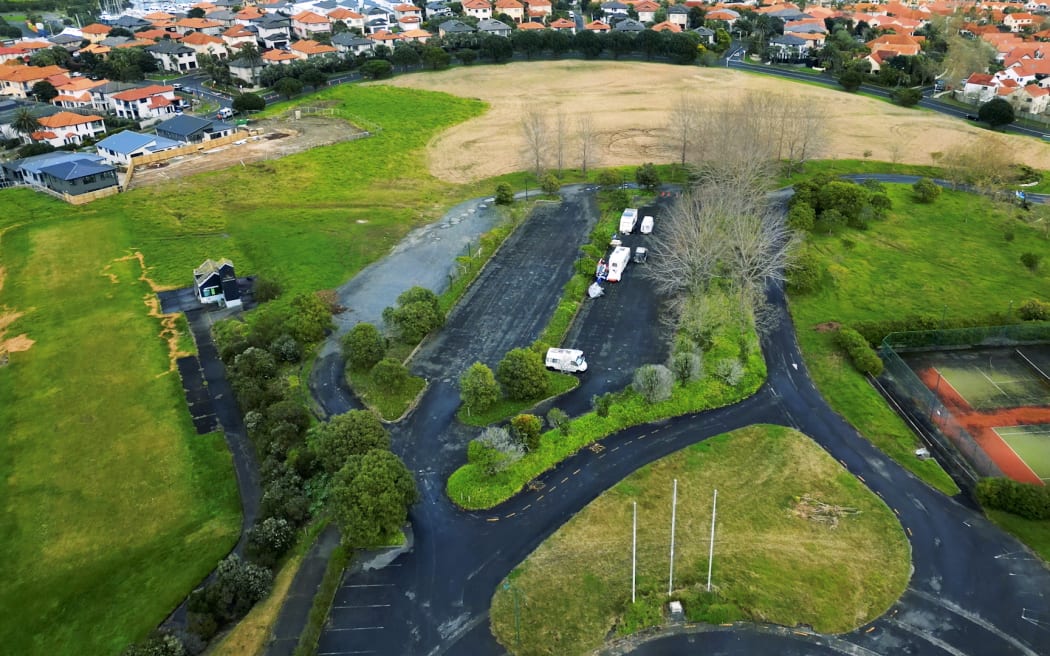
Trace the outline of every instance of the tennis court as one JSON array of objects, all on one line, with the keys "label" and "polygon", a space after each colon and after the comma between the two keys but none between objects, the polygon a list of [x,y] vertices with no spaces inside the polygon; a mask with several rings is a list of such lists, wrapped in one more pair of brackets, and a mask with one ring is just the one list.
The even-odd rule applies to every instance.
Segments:
[{"label": "tennis court", "polygon": [[1019,459],[1023,461],[1042,482],[1046,483],[1050,482],[1050,425],[1020,425],[992,428],[995,432],[1010,448]]},{"label": "tennis court", "polygon": [[939,375],[933,387],[946,385],[975,410],[981,411],[1017,407],[1050,405],[1050,379],[1045,368],[1047,359],[1042,347],[1004,348],[952,350],[909,354],[908,359],[914,370],[931,369]]}]

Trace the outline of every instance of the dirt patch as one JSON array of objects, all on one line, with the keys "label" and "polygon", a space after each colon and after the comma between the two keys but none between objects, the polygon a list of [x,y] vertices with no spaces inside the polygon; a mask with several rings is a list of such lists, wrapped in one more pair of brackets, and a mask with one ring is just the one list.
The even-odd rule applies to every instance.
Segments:
[{"label": "dirt patch", "polygon": [[819,333],[824,333],[836,331],[841,328],[841,323],[833,321],[816,324],[813,329]]},{"label": "dirt patch", "polygon": [[6,276],[6,269],[2,266],[0,266],[0,290],[2,292]]},{"label": "dirt patch", "polygon": [[5,338],[7,328],[23,315],[23,313],[10,311],[6,306],[0,306],[0,366],[5,366],[9,360],[9,354],[15,352],[20,352],[29,350],[35,342],[25,333],[9,338]]},{"label": "dirt patch", "polygon": [[231,166],[279,158],[314,148],[360,137],[363,132],[348,122],[340,119],[316,116],[305,116],[297,120],[290,116],[258,121],[251,125],[253,136],[247,137],[244,144],[229,144],[137,168],[129,188],[156,185],[203,172],[225,169]]},{"label": "dirt patch", "polygon": [[[461,183],[526,169],[524,141],[518,128],[524,88],[528,90],[528,102],[544,107],[552,116],[559,110],[568,115],[570,135],[577,115],[590,114],[597,132],[595,166],[627,165],[647,161],[669,163],[675,160],[664,134],[672,106],[684,92],[718,105],[749,90],[805,97],[827,114],[825,144],[817,158],[861,158],[917,164],[932,164],[931,154],[988,132],[941,114],[899,107],[882,101],[825,88],[720,68],[702,68],[631,62],[588,62],[572,60],[477,67],[461,67],[443,72],[401,76],[386,84],[439,91],[466,97],[478,97],[492,105],[487,113],[437,135],[428,145],[430,172],[444,180]],[[1003,135],[1018,160],[1040,169],[1050,168],[1050,148],[1030,138]],[[576,144],[567,148],[567,166],[576,166]]]}]

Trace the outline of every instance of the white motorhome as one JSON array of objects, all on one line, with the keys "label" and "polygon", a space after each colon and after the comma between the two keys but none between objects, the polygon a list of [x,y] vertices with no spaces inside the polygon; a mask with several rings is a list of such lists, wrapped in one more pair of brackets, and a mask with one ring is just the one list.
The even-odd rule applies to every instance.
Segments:
[{"label": "white motorhome", "polygon": [[608,282],[612,283],[620,281],[624,270],[631,258],[631,249],[628,247],[621,246],[615,248],[609,257],[608,264],[608,274],[607,278]]},{"label": "white motorhome", "polygon": [[569,373],[580,372],[586,371],[587,367],[587,363],[581,350],[556,348],[549,348],[546,354],[545,360],[545,364],[547,368]]},{"label": "white motorhome", "polygon": [[652,233],[654,226],[654,218],[651,216],[646,216],[642,219],[639,230],[641,234],[648,234]]},{"label": "white motorhome", "polygon": [[635,208],[628,208],[623,211],[620,219],[619,228],[619,232],[626,234],[630,234],[634,228],[638,218],[638,210]]}]

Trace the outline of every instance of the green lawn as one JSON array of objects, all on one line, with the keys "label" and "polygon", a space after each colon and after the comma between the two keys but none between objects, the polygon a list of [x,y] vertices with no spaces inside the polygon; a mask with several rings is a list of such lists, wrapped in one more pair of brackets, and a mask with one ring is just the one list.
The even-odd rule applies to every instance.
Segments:
[{"label": "green lawn", "polygon": [[116,654],[164,618],[194,584],[205,575],[236,541],[240,525],[240,509],[229,455],[221,435],[196,436],[190,421],[177,373],[172,370],[159,319],[149,317],[143,298],[150,293],[137,261],[114,261],[126,254],[129,241],[121,219],[98,214],[49,219],[46,214],[69,212],[68,206],[25,190],[9,190],[0,194],[9,225],[16,214],[26,225],[6,231],[0,244],[0,258],[8,274],[0,296],[0,310],[25,312],[8,334],[25,333],[36,342],[28,351],[12,354],[10,364],[0,370],[0,423],[2,429],[0,541],[0,608],[5,608],[0,637],[8,652],[22,654]]},{"label": "green lawn", "polygon": [[[1045,298],[1050,278],[1045,267],[1033,274],[1020,263],[1021,253],[1031,251],[1050,257],[1050,245],[1043,233],[1014,218],[1013,212],[978,196],[946,190],[934,204],[924,205],[912,202],[908,185],[887,185],[895,206],[887,220],[874,222],[868,231],[847,230],[836,236],[814,235],[810,240],[828,267],[823,288],[817,293],[792,297],[790,306],[805,359],[817,385],[834,408],[889,455],[942,491],[954,494],[956,487],[932,460],[922,462],[912,456],[917,439],[861,375],[857,374],[833,343],[833,333],[816,331],[818,324],[922,315],[943,316],[948,320],[996,312],[1005,313],[1028,298]],[[1008,231],[1014,234],[1013,242],[1003,238]]]},{"label": "green lawn", "polygon": [[[622,635],[660,623],[668,587],[670,510],[673,478],[678,480],[674,597],[683,600],[688,620],[718,622],[748,619],[790,626],[806,624],[821,632],[846,632],[882,614],[903,593],[910,575],[910,549],[901,527],[888,507],[805,435],[782,427],[754,426],[707,440],[643,467],[592,502],[539,547],[497,589],[490,612],[494,635],[514,654],[584,654],[598,648],[610,633]],[[630,605],[632,507],[638,501],[638,603]],[[712,582],[714,594],[705,594],[713,489],[719,490]],[[836,528],[813,518],[814,503],[799,504],[803,497],[835,507],[860,511],[840,516]]]},{"label": "green lawn", "polygon": [[347,382],[363,402],[384,420],[389,421],[395,421],[402,417],[424,389],[426,382],[423,378],[415,376],[409,376],[407,382],[401,389],[395,390],[385,388],[374,381],[370,371],[353,371],[347,373]]},{"label": "green lawn", "polygon": [[[483,412],[469,413],[466,405],[461,405],[456,415],[459,421],[466,424],[476,426],[485,426],[502,421],[520,413],[527,411],[538,403],[542,399],[534,399],[522,401],[501,398],[490,407]],[[551,371],[546,371],[549,385],[548,398],[558,396],[572,390],[579,385],[579,378],[573,375]]]}]

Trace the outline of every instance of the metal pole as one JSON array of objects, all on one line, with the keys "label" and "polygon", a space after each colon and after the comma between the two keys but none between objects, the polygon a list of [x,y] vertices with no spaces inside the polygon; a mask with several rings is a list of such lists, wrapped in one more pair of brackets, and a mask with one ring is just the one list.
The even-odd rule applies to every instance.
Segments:
[{"label": "metal pole", "polygon": [[670,546],[670,561],[669,580],[668,595],[672,595],[673,587],[674,557],[675,532],[676,512],[677,490],[677,479],[674,479],[672,506],[671,539]]},{"label": "metal pole", "polygon": [[713,553],[717,504],[717,488],[714,492],[710,540],[709,551],[709,562],[707,582],[707,591],[710,592],[711,588],[711,583],[713,563]]},{"label": "metal pole", "polygon": [[631,586],[631,595],[632,603],[636,602],[636,559],[637,537],[637,502],[632,503],[634,507],[633,516],[632,545],[632,563]]}]

